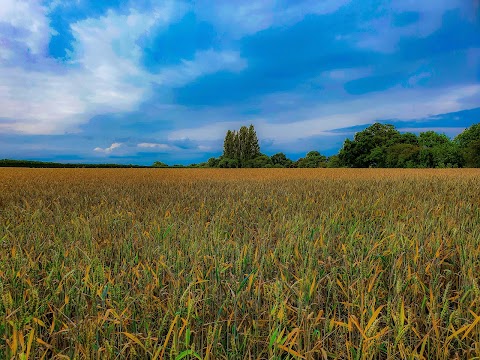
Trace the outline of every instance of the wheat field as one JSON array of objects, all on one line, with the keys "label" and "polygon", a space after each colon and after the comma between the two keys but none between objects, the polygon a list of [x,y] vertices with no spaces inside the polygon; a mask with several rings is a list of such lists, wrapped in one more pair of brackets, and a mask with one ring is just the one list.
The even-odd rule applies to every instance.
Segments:
[{"label": "wheat field", "polygon": [[0,359],[431,359],[480,359],[480,170],[271,169],[4,169],[0,169]]}]

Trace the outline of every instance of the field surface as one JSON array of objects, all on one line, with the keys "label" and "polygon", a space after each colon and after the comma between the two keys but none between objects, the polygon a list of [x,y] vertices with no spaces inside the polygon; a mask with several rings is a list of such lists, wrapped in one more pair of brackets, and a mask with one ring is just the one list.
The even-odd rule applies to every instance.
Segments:
[{"label": "field surface", "polygon": [[480,353],[480,170],[270,169],[232,170],[206,169],[0,169],[0,359],[121,359],[125,358],[160,359],[479,359]]}]

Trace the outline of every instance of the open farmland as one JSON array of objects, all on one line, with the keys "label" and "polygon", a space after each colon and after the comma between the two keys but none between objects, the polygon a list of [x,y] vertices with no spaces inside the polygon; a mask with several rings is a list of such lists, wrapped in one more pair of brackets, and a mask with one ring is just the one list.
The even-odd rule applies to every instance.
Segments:
[{"label": "open farmland", "polygon": [[480,170],[281,169],[0,169],[0,318],[0,358],[67,358],[106,359],[137,358],[174,359],[189,358],[276,359],[295,358],[318,359],[463,359],[480,357]]}]

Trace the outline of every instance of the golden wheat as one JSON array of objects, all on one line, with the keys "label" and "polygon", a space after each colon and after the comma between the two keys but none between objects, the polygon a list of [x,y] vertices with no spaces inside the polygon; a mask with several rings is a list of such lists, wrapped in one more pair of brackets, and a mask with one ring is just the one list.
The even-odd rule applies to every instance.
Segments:
[{"label": "golden wheat", "polygon": [[111,359],[123,358],[278,359],[292,358],[323,359],[463,359],[480,357],[480,170],[280,169],[0,169],[0,317],[0,352],[4,358]]}]

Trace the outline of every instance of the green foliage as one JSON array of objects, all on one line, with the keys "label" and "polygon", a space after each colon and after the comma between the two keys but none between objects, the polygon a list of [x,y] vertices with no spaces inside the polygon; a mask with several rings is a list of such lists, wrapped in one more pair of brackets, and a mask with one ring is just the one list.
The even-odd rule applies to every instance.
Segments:
[{"label": "green foliage", "polygon": [[321,152],[315,151],[310,151],[306,156],[305,158],[301,158],[296,162],[296,166],[299,168],[323,168],[327,166],[327,158],[324,156],[319,153]]},{"label": "green foliage", "polygon": [[480,140],[480,123],[478,123],[471,126],[465,130],[455,138],[455,142],[462,148],[468,148],[471,143]]},{"label": "green foliage", "polygon": [[39,168],[145,168],[149,166],[132,165],[110,164],[85,164],[81,163],[77,164],[71,163],[64,163],[46,162],[40,161],[20,160],[4,159],[0,159],[0,167],[16,167]]},{"label": "green foliage", "polygon": [[225,157],[221,157],[219,160],[217,167],[222,168],[238,168],[239,166],[239,162],[237,159],[233,159]]},{"label": "green foliage", "polygon": [[270,157],[264,154],[262,154],[252,159],[245,163],[245,167],[254,168],[270,168],[274,166],[273,162]]},{"label": "green foliage", "polygon": [[257,157],[261,155],[258,139],[253,125],[248,126],[250,127],[243,126],[237,131],[228,130],[224,140],[224,151],[222,157],[216,165],[219,167],[249,167],[248,164]]},{"label": "green foliage", "polygon": [[467,167],[474,167],[479,168],[480,166],[480,139],[478,140],[471,141],[467,147],[463,149],[463,154],[466,164]]},{"label": "green foliage", "polygon": [[218,167],[220,160],[219,158],[211,157],[213,158],[209,158],[207,162],[207,167],[215,168]]},{"label": "green foliage", "polygon": [[419,141],[418,136],[412,133],[408,132],[406,133],[400,134],[397,141],[396,142],[398,143],[414,145],[418,146],[419,145]]},{"label": "green foliage", "polygon": [[422,132],[418,137],[412,133],[401,134],[391,125],[383,125],[377,123],[356,134],[353,140],[346,139],[342,148],[339,153],[336,165],[351,167],[413,167],[430,168],[461,167],[465,165],[471,167],[480,167],[480,124],[474,125],[460,134],[453,142],[444,134],[439,134],[433,131]]},{"label": "green foliage", "polygon": [[338,155],[331,155],[327,160],[327,167],[330,168],[340,168],[344,166]]},{"label": "green foliage", "polygon": [[260,149],[258,138],[256,134],[256,132],[252,123],[249,127],[248,131],[247,140],[247,153],[250,158],[254,158],[260,155],[261,154]]},{"label": "green foliage", "polygon": [[165,168],[169,166],[165,163],[158,161],[157,161],[153,163],[152,167],[159,168]]},{"label": "green foliage", "polygon": [[419,145],[425,148],[432,148],[436,146],[442,145],[450,143],[450,139],[444,134],[439,134],[433,131],[426,131],[428,132],[424,132],[420,133],[419,137],[418,142]]},{"label": "green foliage", "polygon": [[288,168],[294,166],[294,162],[292,160],[288,159],[286,155],[284,153],[280,152],[280,153],[275,154],[270,157],[274,167]]},{"label": "green foliage", "polygon": [[462,153],[465,163],[465,167],[480,167],[480,123],[473,125],[460,134],[455,138],[455,142],[459,147]]},{"label": "green foliage", "polygon": [[340,159],[346,166],[353,167],[384,167],[386,164],[386,149],[401,138],[401,134],[397,131],[393,125],[376,123],[355,134],[353,142],[347,138],[339,154]]},{"label": "green foliage", "polygon": [[407,143],[398,143],[400,144],[395,144],[387,148],[386,157],[386,167],[393,168],[408,168],[415,167],[418,162],[419,155],[420,151],[420,147]]},{"label": "green foliage", "polygon": [[420,133],[418,142],[421,148],[419,153],[418,162],[418,167],[431,168],[460,167],[463,165],[463,158],[459,147],[457,143],[453,142],[444,134],[439,134],[433,131],[429,131]]},{"label": "green foliage", "polygon": [[228,158],[234,158],[235,156],[235,136],[233,131],[228,130],[224,141],[224,151],[223,155]]},{"label": "green foliage", "polygon": [[433,157],[434,165],[433,167],[457,167],[461,166],[463,162],[463,158],[460,150],[458,146],[452,142],[448,141],[450,142],[440,145],[438,145],[432,148]]}]

